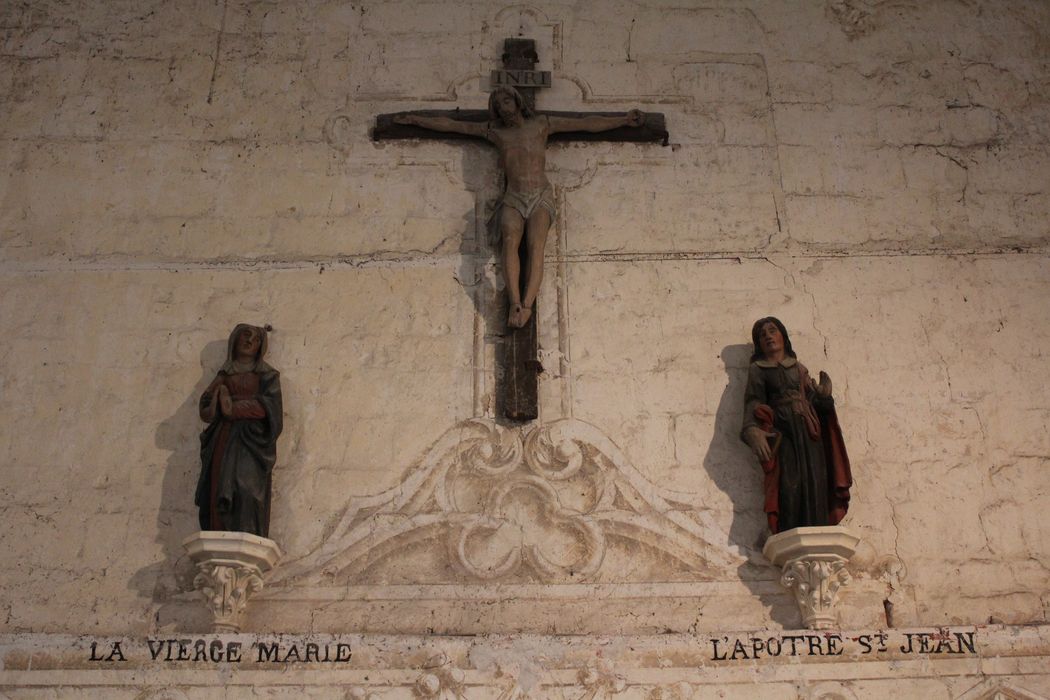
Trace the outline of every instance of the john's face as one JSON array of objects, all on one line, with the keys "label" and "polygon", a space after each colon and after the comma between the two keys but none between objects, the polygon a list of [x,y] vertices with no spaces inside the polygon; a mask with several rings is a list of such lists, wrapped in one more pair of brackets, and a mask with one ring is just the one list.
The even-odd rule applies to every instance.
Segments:
[{"label": "john's face", "polygon": [[235,350],[238,358],[254,358],[258,353],[261,343],[261,339],[258,332],[251,328],[245,328],[239,332],[235,342]]},{"label": "john's face", "polygon": [[501,94],[496,101],[496,109],[501,119],[506,120],[517,114],[519,110],[516,100],[510,94]]},{"label": "john's face", "polygon": [[763,352],[767,357],[782,350],[784,346],[782,334],[774,322],[767,322],[762,327],[759,333],[759,338],[760,346]]}]

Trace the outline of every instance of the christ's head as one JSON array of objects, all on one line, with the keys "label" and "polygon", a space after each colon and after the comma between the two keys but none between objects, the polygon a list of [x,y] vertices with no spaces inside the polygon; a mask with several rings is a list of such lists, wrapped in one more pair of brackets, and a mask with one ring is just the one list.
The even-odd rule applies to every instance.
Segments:
[{"label": "christ's head", "polygon": [[532,117],[532,111],[526,103],[521,93],[512,87],[504,86],[499,86],[490,93],[489,102],[489,113],[492,118],[507,123],[512,119],[514,114],[520,113],[521,117],[526,119]]}]

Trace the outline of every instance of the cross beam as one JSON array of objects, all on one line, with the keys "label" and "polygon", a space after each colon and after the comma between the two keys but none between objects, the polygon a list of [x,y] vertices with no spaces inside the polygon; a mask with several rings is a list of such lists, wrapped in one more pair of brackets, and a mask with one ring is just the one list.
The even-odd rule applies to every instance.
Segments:
[{"label": "cross beam", "polygon": [[[405,115],[440,116],[468,122],[484,123],[492,119],[486,110],[456,110],[419,110],[395,113],[381,114],[376,117],[376,124],[372,132],[372,137],[375,141],[416,139],[467,140],[484,140],[477,137],[454,133],[443,133],[436,135],[434,131],[413,125],[394,123],[394,119]],[[646,112],[644,125],[636,127],[622,127],[600,132],[569,131],[551,134],[549,142],[627,142],[668,144],[669,133],[666,129],[664,115],[660,113]],[[620,116],[623,112],[579,112],[538,110],[537,114],[557,117]]]}]

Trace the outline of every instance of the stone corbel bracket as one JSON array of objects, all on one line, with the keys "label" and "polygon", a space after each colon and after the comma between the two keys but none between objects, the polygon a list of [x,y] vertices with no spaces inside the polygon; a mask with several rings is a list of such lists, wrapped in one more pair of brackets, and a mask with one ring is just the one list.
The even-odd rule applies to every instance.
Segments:
[{"label": "stone corbel bracket", "polygon": [[202,593],[205,603],[213,615],[213,628],[215,632],[238,632],[249,598],[263,587],[263,576],[274,567],[282,554],[276,542],[256,535],[240,532],[214,531],[201,531],[186,538],[182,544],[187,553],[195,563],[198,572],[194,579],[194,588]]},{"label": "stone corbel bracket", "polygon": [[840,588],[849,583],[850,577],[845,567],[861,539],[842,526],[824,526],[820,527],[800,527],[770,536],[763,549],[763,553],[775,566],[782,567],[781,583],[793,593],[802,615],[803,624],[809,629],[830,629],[836,624],[834,609]]}]

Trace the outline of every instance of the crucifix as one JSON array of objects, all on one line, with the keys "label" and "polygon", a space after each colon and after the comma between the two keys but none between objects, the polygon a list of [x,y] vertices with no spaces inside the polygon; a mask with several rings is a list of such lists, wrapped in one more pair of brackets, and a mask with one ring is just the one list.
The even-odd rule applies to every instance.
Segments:
[{"label": "crucifix", "polygon": [[514,421],[534,420],[538,415],[538,373],[543,370],[536,356],[538,351],[535,304],[543,274],[543,255],[546,237],[555,215],[554,193],[544,168],[547,141],[589,140],[668,143],[663,115],[632,110],[626,113],[535,111],[535,91],[550,84],[550,72],[533,70],[538,59],[533,39],[508,39],[504,41],[503,69],[492,71],[489,110],[417,111],[378,115],[372,135],[374,140],[432,138],[485,140],[497,148],[505,184],[497,215],[501,237],[501,261],[508,299],[507,325],[510,331],[505,358],[504,416]]}]

